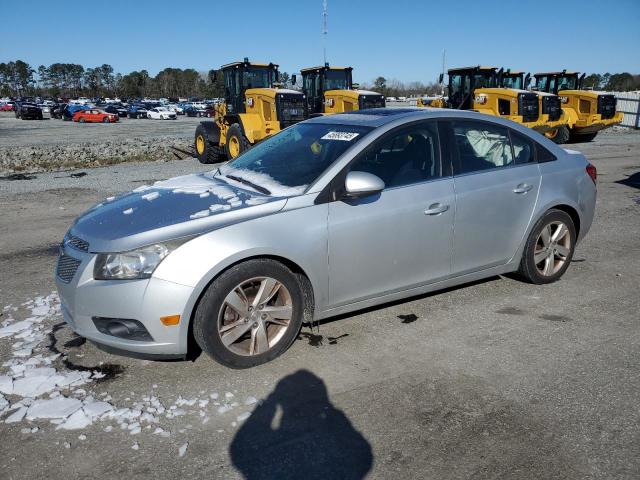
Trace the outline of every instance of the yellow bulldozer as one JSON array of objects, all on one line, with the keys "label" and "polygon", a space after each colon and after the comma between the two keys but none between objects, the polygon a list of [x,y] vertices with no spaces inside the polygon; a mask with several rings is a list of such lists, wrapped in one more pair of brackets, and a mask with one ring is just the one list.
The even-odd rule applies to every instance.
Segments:
[{"label": "yellow bulldozer", "polygon": [[570,140],[584,142],[591,141],[601,130],[622,123],[624,113],[616,111],[617,102],[614,95],[599,91],[583,90],[582,83],[585,75],[578,72],[569,72],[565,70],[559,72],[535,73],[535,91],[559,95],[563,111],[569,117],[570,121],[567,130],[560,129],[546,133],[548,137],[559,143],[555,137],[562,136],[562,140],[566,141]]},{"label": "yellow bulldozer", "polygon": [[[556,94],[540,91],[536,91],[539,101],[540,121],[544,123],[548,128],[543,132],[547,137],[560,144],[567,142],[569,129],[573,124],[572,118],[562,110],[560,97]],[[500,87],[521,90],[527,90],[530,82],[531,75],[522,71],[512,71],[508,69],[499,71],[498,79]]]},{"label": "yellow bulldozer", "polygon": [[271,63],[252,63],[246,58],[241,62],[234,62],[221,67],[224,78],[225,101],[216,105],[214,120],[200,122],[195,131],[195,149],[199,162],[209,164],[235,158],[254,144],[307,117],[304,95],[297,91],[280,88],[278,65]]},{"label": "yellow bulldozer", "polygon": [[[449,69],[448,99],[440,98],[431,101],[428,106],[434,108],[450,108],[475,111],[511,120],[542,133],[556,129],[567,123],[567,119],[563,114],[559,104],[559,97],[554,99],[550,96],[543,104],[536,93],[527,91],[522,88],[501,86],[503,70],[498,71],[497,67],[479,66]],[[441,74],[440,83],[444,79]]]},{"label": "yellow bulldozer", "polygon": [[306,100],[309,117],[327,114],[341,113],[369,108],[385,107],[385,97],[379,93],[359,89],[357,84],[352,83],[352,67],[333,67],[327,63],[323,66],[306,68],[301,70],[303,90]]}]

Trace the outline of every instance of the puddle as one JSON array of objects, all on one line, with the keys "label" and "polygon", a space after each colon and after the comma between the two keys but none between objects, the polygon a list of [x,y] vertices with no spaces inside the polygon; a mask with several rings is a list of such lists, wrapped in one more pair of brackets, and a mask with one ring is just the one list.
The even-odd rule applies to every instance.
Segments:
[{"label": "puddle", "polygon": [[508,315],[525,315],[526,313],[525,311],[515,307],[506,307],[496,311],[496,313]]},{"label": "puddle", "polygon": [[1,177],[0,178],[2,180],[14,181],[19,180],[32,180],[38,178],[34,175],[29,175],[21,173],[16,173]]},{"label": "puddle", "polygon": [[407,324],[415,322],[419,317],[414,314],[407,314],[405,315],[398,315],[397,318],[401,319],[403,324]]},{"label": "puddle", "polygon": [[538,317],[544,320],[552,321],[557,322],[566,322],[571,321],[573,320],[569,317],[561,315],[547,314],[543,314]]},{"label": "puddle", "polygon": [[[57,342],[56,333],[67,325],[64,321],[54,325],[49,335],[50,344],[47,348],[53,353],[60,354],[62,359],[62,364],[68,369],[73,371],[92,372],[98,372],[104,376],[94,379],[95,383],[100,383],[111,380],[125,372],[125,368],[121,365],[108,363],[104,363],[100,365],[92,366],[85,366],[77,364],[68,359],[65,353],[60,351],[57,346]],[[77,336],[63,345],[67,347],[70,343],[72,348],[77,348],[86,342],[85,338]]]}]

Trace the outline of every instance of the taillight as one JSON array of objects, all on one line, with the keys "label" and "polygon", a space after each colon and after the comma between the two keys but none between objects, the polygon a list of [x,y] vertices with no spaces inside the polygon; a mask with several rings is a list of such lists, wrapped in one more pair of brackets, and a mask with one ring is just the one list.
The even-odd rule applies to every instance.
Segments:
[{"label": "taillight", "polygon": [[597,179],[597,171],[596,167],[593,164],[589,163],[586,167],[586,171],[589,176],[596,185]]}]

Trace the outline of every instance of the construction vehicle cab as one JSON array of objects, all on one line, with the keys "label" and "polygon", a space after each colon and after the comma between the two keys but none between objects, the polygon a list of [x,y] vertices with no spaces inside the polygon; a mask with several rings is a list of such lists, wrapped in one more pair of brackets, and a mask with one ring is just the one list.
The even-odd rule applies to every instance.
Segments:
[{"label": "construction vehicle cab", "polygon": [[297,91],[280,88],[278,82],[279,78],[278,65],[274,64],[252,63],[246,57],[243,62],[236,62],[225,65],[221,68],[224,79],[225,97],[223,102],[216,105],[214,120],[201,122],[196,129],[195,140],[196,155],[201,163],[216,163],[225,159],[234,159],[252,145],[278,132],[282,129],[306,118],[306,107],[303,94]]},{"label": "construction vehicle cab", "polygon": [[301,73],[303,81],[303,92],[306,97],[309,115],[314,116],[326,114],[341,113],[368,108],[385,107],[385,97],[379,93],[370,91],[360,90],[352,81],[352,67],[333,67],[326,64],[321,66],[302,69]]},{"label": "construction vehicle cab", "polygon": [[535,73],[535,89],[540,92],[555,94],[560,97],[562,108],[565,113],[570,119],[569,131],[572,141],[591,141],[599,131],[621,123],[623,119],[623,113],[616,111],[616,99],[614,95],[598,91],[582,90],[582,82],[585,75],[578,72],[569,72],[565,70],[559,72]]}]

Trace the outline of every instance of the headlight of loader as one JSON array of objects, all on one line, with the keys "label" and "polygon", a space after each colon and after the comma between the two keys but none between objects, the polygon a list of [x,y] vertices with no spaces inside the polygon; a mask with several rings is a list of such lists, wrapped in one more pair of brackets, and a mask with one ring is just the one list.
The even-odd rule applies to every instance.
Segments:
[{"label": "headlight of loader", "polygon": [[190,239],[190,238],[174,241],[155,244],[130,251],[117,253],[104,253],[98,254],[94,267],[94,279],[99,280],[125,280],[149,278],[165,257],[178,247]]}]

